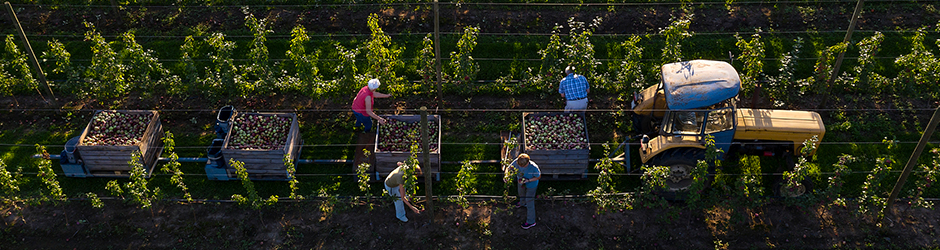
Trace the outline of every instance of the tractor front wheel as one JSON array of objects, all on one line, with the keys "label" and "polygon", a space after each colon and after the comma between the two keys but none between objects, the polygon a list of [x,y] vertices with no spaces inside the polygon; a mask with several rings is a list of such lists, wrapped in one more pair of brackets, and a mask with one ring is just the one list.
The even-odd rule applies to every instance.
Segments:
[{"label": "tractor front wheel", "polygon": [[704,159],[704,151],[696,148],[682,148],[671,150],[659,155],[653,163],[655,165],[669,167],[669,175],[665,181],[667,191],[685,191],[693,184],[694,180],[692,174],[697,166],[697,162]]}]

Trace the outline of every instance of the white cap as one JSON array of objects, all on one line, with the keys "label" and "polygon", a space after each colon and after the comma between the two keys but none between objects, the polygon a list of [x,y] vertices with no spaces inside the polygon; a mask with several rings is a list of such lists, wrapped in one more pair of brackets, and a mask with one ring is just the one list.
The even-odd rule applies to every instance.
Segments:
[{"label": "white cap", "polygon": [[565,70],[566,75],[567,74],[571,74],[574,73],[575,70],[574,66],[567,66]]},{"label": "white cap", "polygon": [[377,79],[372,79],[368,81],[368,86],[370,90],[374,90],[378,88],[381,84],[379,80]]}]

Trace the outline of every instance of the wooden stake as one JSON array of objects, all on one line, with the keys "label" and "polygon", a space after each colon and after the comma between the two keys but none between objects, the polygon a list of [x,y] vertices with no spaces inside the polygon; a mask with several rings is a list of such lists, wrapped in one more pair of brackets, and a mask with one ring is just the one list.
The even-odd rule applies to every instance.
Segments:
[{"label": "wooden stake", "polygon": [[422,148],[422,158],[425,165],[424,177],[425,187],[425,193],[427,206],[425,211],[428,215],[428,218],[433,221],[435,217],[434,217],[432,188],[433,176],[431,163],[429,159],[430,147],[428,117],[427,108],[422,106],[420,109],[421,117],[421,128]]},{"label": "wooden stake", "polygon": [[[845,50],[838,55],[832,72],[830,76],[827,80],[827,84],[825,93],[823,93],[823,99],[820,103],[819,108],[825,107],[828,101],[830,90],[835,78],[837,78],[844,56]],[[843,43],[847,43],[851,42],[851,38],[859,16],[863,6],[864,0],[858,0],[858,1],[848,28],[847,27],[847,32],[844,38]]]},{"label": "wooden stake", "polygon": [[903,171],[890,195],[886,205],[890,213],[894,213],[893,204],[908,177],[926,145],[929,139],[934,133],[937,126],[940,121],[940,108],[939,106],[932,116],[925,131],[911,156],[908,161]]},{"label": "wooden stake", "polygon": [[[9,2],[4,2],[7,9],[12,22],[15,24],[20,37],[27,55],[32,65],[31,69],[36,76],[37,74],[37,79],[44,85],[50,97],[53,101],[56,99],[53,92],[47,82],[44,74],[39,63],[37,58],[19,21],[12,6]],[[41,91],[39,91],[42,98],[47,102],[51,102],[48,100],[43,96]]]},{"label": "wooden stake", "polygon": [[438,0],[434,0],[433,4],[434,16],[434,34],[435,64],[436,70],[437,88],[437,92],[438,106],[443,105],[442,92],[442,72],[441,68],[440,45],[440,37],[439,6]]}]

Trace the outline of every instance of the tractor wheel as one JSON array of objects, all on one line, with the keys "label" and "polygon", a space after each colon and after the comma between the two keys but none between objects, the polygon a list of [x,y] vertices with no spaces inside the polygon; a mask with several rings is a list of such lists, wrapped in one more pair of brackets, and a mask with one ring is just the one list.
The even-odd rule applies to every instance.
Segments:
[{"label": "tractor wheel", "polygon": [[775,182],[773,189],[775,195],[780,197],[791,198],[799,197],[804,195],[810,192],[813,188],[813,181],[805,179],[795,187],[789,189],[785,184],[782,179]]},{"label": "tractor wheel", "polygon": [[697,167],[697,162],[704,159],[704,151],[696,148],[681,148],[679,149],[671,150],[656,157],[658,158],[654,161],[654,165],[669,167],[670,174],[666,180],[667,191],[674,192],[687,190],[692,185],[694,181],[692,177],[693,170]]}]

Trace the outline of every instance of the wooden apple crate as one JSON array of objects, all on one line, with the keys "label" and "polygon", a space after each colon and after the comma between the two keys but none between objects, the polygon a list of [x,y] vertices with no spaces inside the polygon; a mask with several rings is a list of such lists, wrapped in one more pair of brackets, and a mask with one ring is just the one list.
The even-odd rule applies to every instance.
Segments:
[{"label": "wooden apple crate", "polygon": [[[521,142],[521,147],[524,152],[530,156],[531,160],[539,166],[543,178],[550,177],[555,179],[564,178],[585,178],[584,173],[588,172],[589,162],[590,146],[586,121],[583,114],[575,113],[551,112],[543,112],[531,113],[527,112],[522,114],[523,133]],[[539,116],[554,116],[563,114],[574,114],[580,116],[585,129],[583,135],[588,141],[587,149],[553,150],[537,150],[529,149],[527,141],[527,134],[525,130],[526,120]]]},{"label": "wooden apple crate", "polygon": [[[238,180],[236,170],[229,165],[229,160],[232,159],[243,162],[251,180],[289,180],[293,177],[288,174],[284,159],[286,155],[295,162],[295,167],[302,145],[302,139],[299,130],[299,126],[297,115],[293,113],[238,113],[237,116],[248,115],[254,115],[287,117],[291,120],[287,138],[285,143],[285,147],[277,149],[271,150],[237,149],[229,148],[229,143],[233,133],[227,133],[223,143],[221,152],[227,173],[231,180]],[[233,122],[231,132],[237,127],[243,125]]]},{"label": "wooden apple crate", "polygon": [[[412,155],[410,151],[380,151],[378,148],[379,139],[382,135],[379,132],[378,126],[376,130],[375,144],[373,148],[373,153],[375,160],[374,169],[376,176],[376,180],[383,181],[386,176],[397,167],[397,162],[403,162]],[[422,152],[418,152],[417,157],[420,165],[423,171],[432,171],[432,173],[437,173],[437,178],[439,181],[440,163],[441,135],[443,125],[438,115],[428,115],[428,122],[434,121],[438,123],[437,138],[428,138],[432,141],[437,141],[438,148],[429,152],[429,158],[430,164],[424,162]],[[388,119],[392,119],[410,123],[420,123],[421,119],[421,115],[391,115],[384,118]]]},{"label": "wooden apple crate", "polygon": [[[92,128],[93,119],[87,124],[76,146],[76,150],[80,155],[85,169],[87,177],[129,177],[131,168],[130,162],[134,152],[140,152],[142,156],[142,162],[149,178],[163,149],[163,132],[158,111],[149,110],[114,110],[114,112],[129,114],[153,114],[142,137],[138,143],[131,145],[87,145],[83,142]],[[102,112],[102,110],[97,110],[95,114]]]}]

